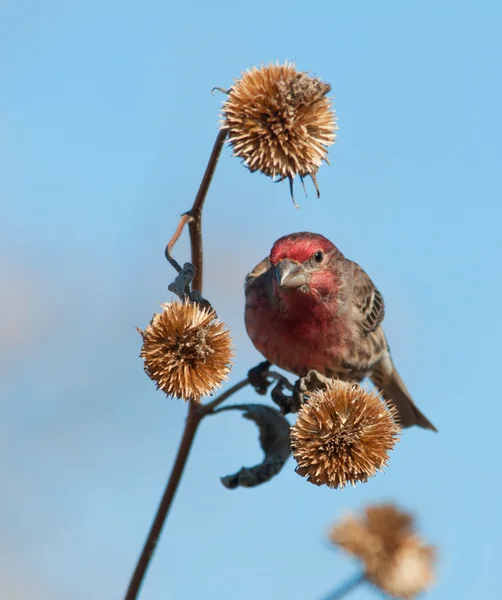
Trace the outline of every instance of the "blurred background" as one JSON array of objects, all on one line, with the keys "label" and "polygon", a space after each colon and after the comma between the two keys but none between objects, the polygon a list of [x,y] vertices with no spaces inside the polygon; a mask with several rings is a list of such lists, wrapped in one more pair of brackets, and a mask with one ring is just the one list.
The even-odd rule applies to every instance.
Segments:
[{"label": "blurred background", "polygon": [[[415,428],[405,432],[386,470],[366,484],[341,491],[317,488],[296,475],[292,458],[278,477],[260,488],[228,491],[218,478],[261,461],[255,426],[236,413],[225,413],[203,422],[170,517],[142,590],[141,599],[316,599],[357,570],[355,562],[329,547],[326,530],[337,518],[370,502],[393,500],[417,514],[424,536],[441,549],[437,583],[429,599],[494,598],[502,592],[499,568],[502,447],[499,392],[500,354],[501,242],[500,4],[493,1],[325,2],[184,3],[112,1],[3,1],[0,5],[0,444],[0,598],[7,600],[109,600],[122,598],[164,488],[182,431],[186,405],[166,398],[143,373],[138,332],[166,300],[173,273],[162,254],[182,212],[191,206],[218,130],[222,94],[210,95],[214,86],[229,87],[240,72],[253,65],[290,59],[333,85],[340,136],[319,173],[320,201],[307,181],[308,199],[296,185],[297,211],[293,208],[287,186],[246,171],[225,147],[206,205],[204,231],[206,265],[205,294],[232,329],[237,348],[234,383],[260,360],[243,326],[243,278],[280,235],[303,229],[323,233],[367,270],[387,300],[385,327],[397,366],[420,408],[440,430],[438,435]],[[190,258],[186,237],[174,251],[180,263]],[[378,597],[366,586],[352,593],[354,600]],[[249,389],[234,398],[243,403],[259,400]]]}]

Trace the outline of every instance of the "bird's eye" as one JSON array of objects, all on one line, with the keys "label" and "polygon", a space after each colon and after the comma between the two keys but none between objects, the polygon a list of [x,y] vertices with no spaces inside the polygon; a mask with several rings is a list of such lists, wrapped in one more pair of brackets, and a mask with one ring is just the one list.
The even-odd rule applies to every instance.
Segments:
[{"label": "bird's eye", "polygon": [[322,262],[324,256],[322,251],[317,251],[314,255],[314,260],[319,263]]}]

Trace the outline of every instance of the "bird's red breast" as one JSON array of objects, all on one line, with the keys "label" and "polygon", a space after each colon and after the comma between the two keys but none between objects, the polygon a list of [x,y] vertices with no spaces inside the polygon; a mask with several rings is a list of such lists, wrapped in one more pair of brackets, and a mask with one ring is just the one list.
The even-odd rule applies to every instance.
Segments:
[{"label": "bird's red breast", "polygon": [[332,307],[320,300],[317,296],[294,290],[282,293],[278,290],[272,271],[270,270],[247,285],[245,321],[248,334],[257,349],[271,362],[284,369],[301,376],[314,369],[322,373],[328,373],[339,360],[345,344],[344,334],[345,328],[344,319],[333,315]]}]

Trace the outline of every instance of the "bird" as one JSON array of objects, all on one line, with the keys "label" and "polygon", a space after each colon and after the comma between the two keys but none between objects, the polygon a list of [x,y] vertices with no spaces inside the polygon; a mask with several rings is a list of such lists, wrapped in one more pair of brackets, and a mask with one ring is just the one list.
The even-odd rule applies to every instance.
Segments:
[{"label": "bird", "polygon": [[434,426],[417,407],[394,365],[382,326],[385,310],[383,297],[365,271],[355,262],[346,258],[332,242],[321,234],[306,232],[299,232],[283,236],[274,243],[269,256],[259,262],[245,279],[245,324],[248,335],[256,348],[270,363],[299,377],[305,377],[312,369],[326,377],[357,383],[368,377],[385,399],[397,409],[397,419],[403,427],[417,426],[436,431]]}]

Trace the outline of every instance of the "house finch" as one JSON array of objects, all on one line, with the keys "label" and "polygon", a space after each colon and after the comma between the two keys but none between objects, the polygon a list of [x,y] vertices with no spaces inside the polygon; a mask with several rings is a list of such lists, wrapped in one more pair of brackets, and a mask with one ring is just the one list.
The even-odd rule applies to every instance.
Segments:
[{"label": "house finch", "polygon": [[255,346],[268,361],[300,377],[306,376],[311,369],[327,377],[357,382],[368,376],[387,400],[396,406],[402,427],[416,425],[437,431],[414,404],[408,391],[393,364],[387,342],[381,325],[384,315],[384,300],[364,270],[356,263],[345,258],[335,245],[322,235],[303,232],[284,236],[275,242],[269,256],[259,263],[247,277],[245,289],[246,297],[245,321],[248,334]]}]

